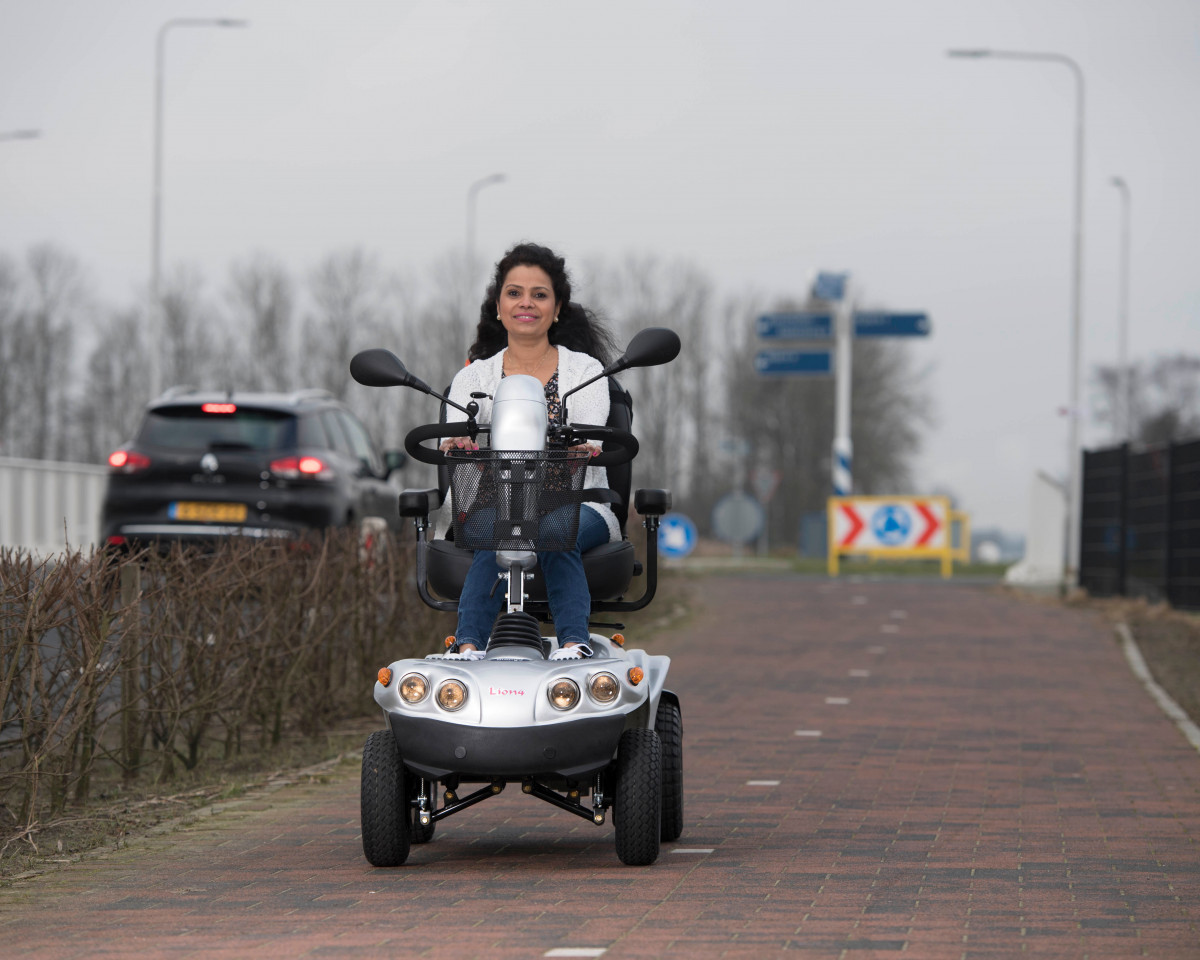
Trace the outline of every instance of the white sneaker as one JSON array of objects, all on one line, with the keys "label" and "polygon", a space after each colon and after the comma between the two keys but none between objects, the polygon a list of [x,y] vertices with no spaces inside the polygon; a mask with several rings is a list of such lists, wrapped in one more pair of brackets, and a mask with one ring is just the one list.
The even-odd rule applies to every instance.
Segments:
[{"label": "white sneaker", "polygon": [[574,644],[574,645],[558,648],[551,653],[548,659],[554,660],[581,659],[591,657],[593,652],[590,647],[585,644]]},{"label": "white sneaker", "polygon": [[431,654],[426,656],[425,659],[442,659],[472,661],[483,659],[486,656],[484,651],[476,649],[458,652],[449,652],[442,654]]}]

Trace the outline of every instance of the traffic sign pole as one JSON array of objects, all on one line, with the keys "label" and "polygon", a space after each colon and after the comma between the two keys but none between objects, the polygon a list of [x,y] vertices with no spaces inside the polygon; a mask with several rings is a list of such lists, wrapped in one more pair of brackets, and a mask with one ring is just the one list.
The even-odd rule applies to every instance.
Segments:
[{"label": "traffic sign pole", "polygon": [[849,496],[853,493],[852,464],[853,449],[850,430],[851,414],[852,341],[853,325],[853,311],[851,299],[847,297],[838,304],[835,315],[837,331],[835,389],[835,427],[832,454],[831,472],[834,496]]}]

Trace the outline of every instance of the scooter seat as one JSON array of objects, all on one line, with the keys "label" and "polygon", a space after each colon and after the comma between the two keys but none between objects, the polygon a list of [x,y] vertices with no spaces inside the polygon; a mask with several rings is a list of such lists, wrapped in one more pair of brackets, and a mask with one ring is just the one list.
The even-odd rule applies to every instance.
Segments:
[{"label": "scooter seat", "polygon": [[[634,575],[635,551],[632,543],[626,540],[605,543],[583,553],[582,558],[585,574],[593,600],[617,600],[626,594]],[[427,577],[430,588],[439,596],[448,600],[458,600],[473,557],[473,551],[457,548],[452,541],[434,540],[427,544]],[[546,602],[545,584],[540,566],[534,566],[532,580],[526,582],[526,600]]]}]

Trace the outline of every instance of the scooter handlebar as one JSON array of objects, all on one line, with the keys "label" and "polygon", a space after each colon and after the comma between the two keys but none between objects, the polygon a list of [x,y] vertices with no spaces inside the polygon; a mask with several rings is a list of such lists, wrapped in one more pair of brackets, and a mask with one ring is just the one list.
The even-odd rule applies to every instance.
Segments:
[{"label": "scooter handlebar", "polygon": [[[423,441],[433,439],[470,436],[472,431],[468,423],[464,421],[459,422],[431,424],[415,427],[406,435],[404,443],[406,452],[415,459],[428,464],[439,466],[446,463],[446,454],[439,449],[431,448],[422,445]],[[487,426],[476,426],[476,432],[487,432]]]},{"label": "scooter handlebar", "polygon": [[617,428],[599,425],[571,424],[568,429],[573,440],[601,440],[608,448],[589,460],[589,466],[605,467],[618,465],[631,461],[639,452],[639,443],[633,433]]}]

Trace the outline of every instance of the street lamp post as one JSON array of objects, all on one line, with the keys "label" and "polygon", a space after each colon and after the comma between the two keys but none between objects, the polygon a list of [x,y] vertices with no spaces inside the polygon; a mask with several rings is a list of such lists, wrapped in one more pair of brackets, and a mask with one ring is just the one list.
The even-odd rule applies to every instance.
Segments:
[{"label": "street lamp post", "polygon": [[227,28],[248,26],[247,21],[227,18],[175,18],[162,23],[157,32],[156,43],[154,118],[154,142],[150,302],[154,356],[152,366],[152,394],[157,395],[161,388],[163,335],[160,299],[162,212],[163,99],[165,50],[167,34],[171,29],[183,27],[210,27]]},{"label": "street lamp post", "polygon": [[1121,194],[1122,206],[1122,216],[1118,318],[1118,403],[1120,411],[1118,423],[1119,439],[1127,443],[1133,439],[1132,408],[1132,379],[1128,359],[1128,337],[1130,270],[1131,194],[1127,182],[1121,176],[1112,176],[1111,183]]},{"label": "street lamp post", "polygon": [[480,179],[472,183],[469,187],[467,193],[466,251],[467,263],[468,285],[473,278],[475,266],[476,199],[478,192],[488,186],[505,182],[507,176],[502,173],[496,173]]},{"label": "street lamp post", "polygon": [[948,56],[962,58],[990,58],[1054,63],[1067,67],[1076,80],[1073,242],[1071,288],[1071,309],[1068,430],[1067,529],[1064,586],[1068,589],[1076,584],[1079,546],[1081,480],[1079,443],[1082,302],[1085,83],[1083,73],[1078,63],[1068,56],[1056,53],[1003,51],[983,49],[949,50]]}]

